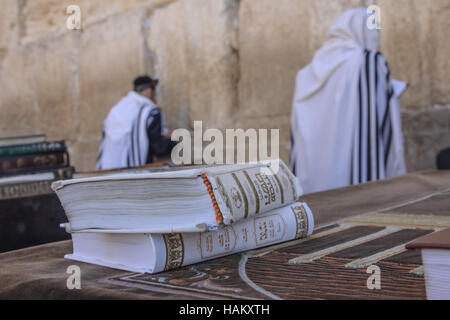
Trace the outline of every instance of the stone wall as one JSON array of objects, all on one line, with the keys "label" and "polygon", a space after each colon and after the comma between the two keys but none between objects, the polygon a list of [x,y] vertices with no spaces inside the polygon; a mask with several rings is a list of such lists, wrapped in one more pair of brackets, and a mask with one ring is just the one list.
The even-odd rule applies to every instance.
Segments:
[{"label": "stone wall", "polygon": [[[161,79],[157,102],[166,111],[168,126],[191,128],[194,120],[203,120],[205,127],[224,128],[280,128],[282,158],[288,162],[290,139],[290,116],[295,76],[298,70],[309,63],[322,41],[328,28],[344,9],[376,2],[382,9],[381,49],[389,62],[394,77],[411,85],[401,99],[408,170],[433,169],[437,151],[450,145],[450,107],[449,24],[450,2],[446,0],[380,0],[374,1],[352,0],[144,0],[123,1],[119,0],[3,0],[0,18],[0,136],[45,133],[49,139],[64,139],[68,142],[73,162],[79,171],[94,169],[104,118],[114,103],[131,88],[131,82],[136,75],[148,73]],[[82,31],[69,31],[66,27],[66,9],[69,4],[78,4],[82,11]]]}]

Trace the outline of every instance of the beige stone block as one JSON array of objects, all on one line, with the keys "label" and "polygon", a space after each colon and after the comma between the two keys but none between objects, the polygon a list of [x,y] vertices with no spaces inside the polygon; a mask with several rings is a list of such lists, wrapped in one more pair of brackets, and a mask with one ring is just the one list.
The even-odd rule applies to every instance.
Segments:
[{"label": "beige stone block", "polygon": [[279,129],[279,140],[277,148],[278,149],[279,157],[288,165],[290,161],[291,141],[291,120],[290,115],[278,115],[280,116],[264,117],[249,117],[241,118],[236,124],[236,128],[242,128],[245,130],[250,129],[254,129],[258,130],[262,129],[266,129],[268,133],[268,148],[271,148],[271,129]]},{"label": "beige stone block", "polygon": [[279,1],[263,0],[258,1],[244,0],[240,4],[239,17],[239,50],[241,78],[239,84],[239,105],[240,111],[244,116],[257,115],[262,116],[287,115],[291,112],[295,83],[295,79],[297,72],[311,61],[316,50],[321,47],[325,35],[328,29],[338,16],[346,9],[361,5],[361,1],[306,1],[283,0]]},{"label": "beige stone block", "polygon": [[427,133],[405,135],[405,161],[409,172],[421,170],[432,170],[436,169],[436,158],[439,152],[446,148],[450,147],[450,134],[447,132],[433,132]]},{"label": "beige stone block", "polygon": [[401,99],[402,105],[406,109],[422,108],[426,106],[437,104],[446,104],[450,102],[450,59],[447,58],[450,51],[450,37],[448,31],[450,27],[450,8],[448,0],[438,0],[430,2],[418,0],[400,0],[396,1],[380,0],[378,2],[381,7],[381,24],[382,50],[389,62],[393,77],[408,82],[410,86]]},{"label": "beige stone block", "polygon": [[402,124],[404,135],[405,159],[409,171],[436,169],[436,157],[439,152],[445,148],[450,147],[450,105],[446,106],[437,106],[419,110],[416,109],[403,112],[402,117]]},{"label": "beige stone block", "polygon": [[94,139],[80,139],[76,141],[69,142],[68,145],[70,156],[71,163],[75,166],[77,172],[86,171],[91,171],[95,170],[99,148],[101,141],[99,137]]},{"label": "beige stone block", "polygon": [[159,94],[159,103],[166,112],[169,125],[173,127],[192,127],[194,120],[203,120],[206,127],[223,128],[232,122],[233,113],[236,108],[238,65],[237,54],[231,47],[233,32],[233,19],[236,15],[237,1],[182,0],[156,11],[152,18],[149,39],[150,48],[156,57],[156,73],[161,82]]},{"label": "beige stone block", "polygon": [[77,108],[77,83],[72,71],[74,62],[71,53],[72,39],[66,37],[53,39],[45,42],[18,46],[9,52],[4,65],[5,67],[0,78],[0,108],[1,118],[8,121],[2,121],[0,131],[2,135],[40,134],[44,132],[49,140],[58,140],[69,139],[76,134],[76,125],[75,112]]},{"label": "beige stone block", "polygon": [[0,64],[1,66],[2,54],[1,50],[6,50],[9,46],[14,45],[18,40],[22,25],[20,19],[20,13],[19,0],[3,0],[1,4],[2,6],[0,12]]},{"label": "beige stone block", "polygon": [[[296,72],[311,61],[316,50],[321,46],[328,28],[345,9],[373,2],[368,0],[278,0],[129,0],[32,0],[3,0],[0,14],[0,135],[46,133],[49,139],[66,139],[71,149],[73,163],[82,170],[92,170],[95,166],[103,121],[110,109],[131,87],[132,80],[139,74],[149,73],[160,78],[159,105],[165,111],[169,127],[192,127],[193,120],[204,120],[204,128],[280,128],[280,156],[288,163],[290,148],[290,117]],[[390,64],[393,77],[410,83],[410,87],[401,98],[406,159],[409,170],[434,168],[436,152],[450,144],[448,131],[450,94],[449,81],[450,60],[447,56],[450,49],[448,0],[433,0],[433,4],[420,0],[376,0],[382,9],[381,49]],[[66,9],[69,4],[79,4],[82,10],[82,32],[73,32],[66,29]]]},{"label": "beige stone block", "polygon": [[37,107],[34,92],[31,88],[34,81],[33,76],[30,72],[32,57],[32,53],[25,48],[21,47],[9,49],[9,53],[4,59],[0,77],[0,136],[9,136],[35,134],[40,130],[39,125]]},{"label": "beige stone block", "polygon": [[135,77],[147,73],[144,62],[145,56],[145,45],[142,30],[142,26],[148,14],[144,9],[112,17],[99,24],[93,25],[82,33],[78,49],[78,70],[80,97],[80,105],[78,114],[79,128],[78,136],[91,139],[101,137],[103,122],[111,108],[125,95],[133,88],[132,84]]},{"label": "beige stone block", "polygon": [[159,106],[164,109],[166,120],[169,126],[175,128],[192,126],[189,113],[190,109],[189,98],[189,72],[191,71],[188,65],[187,42],[184,29],[185,25],[185,20],[183,16],[183,6],[179,3],[174,3],[163,9],[157,10],[151,18],[151,24],[149,34],[149,45],[151,50],[155,56],[155,74],[160,81],[157,98]]},{"label": "beige stone block", "polygon": [[49,140],[71,140],[78,135],[79,85],[76,73],[76,64],[77,62],[74,50],[78,42],[77,38],[69,35],[50,40],[43,43],[29,45],[34,50],[32,66],[30,73],[34,76],[33,89],[37,106],[37,117],[39,124],[40,131],[45,132]]},{"label": "beige stone block", "polygon": [[21,11],[23,14],[23,22],[25,31],[24,36],[24,41],[33,41],[51,35],[69,32],[65,25],[68,18],[67,9],[70,5],[78,5],[81,10],[81,21],[83,29],[88,28],[92,25],[98,23],[102,23],[105,19],[118,14],[128,13],[136,9],[146,7],[152,7],[157,8],[173,1],[174,0],[129,0],[125,1],[121,0],[96,1],[88,0],[35,0],[31,1],[21,1],[22,5]]},{"label": "beige stone block", "polygon": [[405,110],[402,114],[402,127],[404,134],[438,133],[439,132],[448,132],[450,137],[450,105],[445,106],[436,106],[423,109]]}]

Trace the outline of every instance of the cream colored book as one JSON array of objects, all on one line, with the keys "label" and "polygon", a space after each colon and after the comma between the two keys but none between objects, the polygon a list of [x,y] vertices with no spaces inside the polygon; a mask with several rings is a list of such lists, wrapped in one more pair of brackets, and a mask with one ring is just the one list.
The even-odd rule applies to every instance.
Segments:
[{"label": "cream colored book", "polygon": [[446,229],[426,235],[413,241],[406,245],[406,248],[412,250],[421,250],[425,278],[427,297],[428,300],[450,300],[450,229]]},{"label": "cream colored book", "polygon": [[144,273],[157,273],[241,252],[268,246],[283,242],[306,237],[312,234],[314,227],[314,219],[310,208],[304,203],[297,202],[290,205],[234,223],[219,230],[199,233],[151,234],[85,233],[73,233],[73,254],[65,255],[67,259],[133,272]]},{"label": "cream colored book", "polygon": [[70,232],[91,231],[99,232],[136,233],[167,233],[200,232],[217,229],[222,225],[226,225],[267,212],[273,209],[288,205],[298,200],[303,193],[298,180],[281,160],[275,163],[262,163],[216,166],[196,169],[146,173],[129,173],[60,181],[53,184],[53,188],[59,197],[69,222],[66,229]]}]

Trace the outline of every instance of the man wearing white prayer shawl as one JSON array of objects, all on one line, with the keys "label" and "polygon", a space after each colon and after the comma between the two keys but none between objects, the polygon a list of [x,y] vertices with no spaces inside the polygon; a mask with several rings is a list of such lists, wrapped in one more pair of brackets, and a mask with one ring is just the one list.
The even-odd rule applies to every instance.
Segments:
[{"label": "man wearing white prayer shawl", "polygon": [[103,131],[103,137],[98,158],[97,169],[102,170],[134,167],[141,166],[152,163],[154,156],[163,156],[169,154],[175,145],[175,143],[165,136],[162,111],[156,107],[153,101],[158,80],[154,80],[147,76],[136,78],[134,85],[134,91],[130,92],[124,97],[111,110],[104,122]]},{"label": "man wearing white prayer shawl", "polygon": [[356,8],[344,12],[329,30],[324,45],[316,54],[312,62],[298,73],[292,111],[292,135],[291,168],[299,179],[306,194],[375,180],[405,174],[406,170],[404,161],[400,111],[398,98],[405,89],[407,84],[391,79],[388,65],[378,48],[378,32],[367,27],[368,15],[365,8]]}]

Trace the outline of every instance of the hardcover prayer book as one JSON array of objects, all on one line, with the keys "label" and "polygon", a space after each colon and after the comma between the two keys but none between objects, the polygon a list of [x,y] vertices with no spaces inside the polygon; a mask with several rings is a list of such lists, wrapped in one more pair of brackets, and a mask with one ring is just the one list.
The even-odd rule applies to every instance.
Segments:
[{"label": "hardcover prayer book", "polygon": [[65,226],[68,232],[86,232],[164,234],[215,230],[224,225],[261,215],[274,209],[287,206],[297,201],[302,194],[302,189],[297,179],[281,160],[277,170],[273,170],[272,163],[265,164],[261,163],[229,165],[182,170],[169,170],[160,172],[138,173],[126,173],[54,182],[52,187],[56,192],[66,213],[69,223]]},{"label": "hardcover prayer book", "polygon": [[161,234],[133,233],[114,233],[78,232],[72,233],[73,245],[73,254],[66,255],[65,258],[72,260],[99,265],[126,271],[151,274],[166,271],[244,251],[251,250],[305,237],[311,235],[314,229],[314,219],[310,208],[304,203],[297,202],[281,208],[277,208],[263,214],[236,222],[215,231],[203,232]]}]

